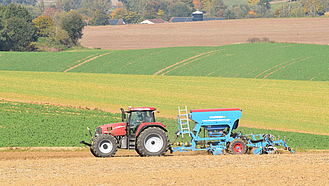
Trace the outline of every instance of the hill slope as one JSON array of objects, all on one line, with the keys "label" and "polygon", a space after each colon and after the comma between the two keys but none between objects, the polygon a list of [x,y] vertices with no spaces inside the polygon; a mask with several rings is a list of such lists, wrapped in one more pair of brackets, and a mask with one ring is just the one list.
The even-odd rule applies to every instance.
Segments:
[{"label": "hill slope", "polygon": [[291,44],[273,43],[254,43],[250,44],[241,44],[213,47],[180,47],[136,50],[97,50],[77,51],[53,53],[32,53],[0,52],[0,70],[28,71],[69,72],[100,73],[121,74],[156,75],[185,76],[233,77],[244,78],[273,79],[300,80],[325,81],[329,80],[329,67],[327,61],[329,54],[328,52],[329,46],[321,45]]},{"label": "hill slope", "polygon": [[329,45],[329,31],[328,33],[329,23],[328,18],[271,18],[269,19],[236,19],[216,21],[203,21],[183,23],[173,23],[146,25],[145,24],[116,26],[91,26],[85,27],[81,41],[82,46],[93,48],[96,47],[104,49],[143,49],[184,46],[216,46],[240,43],[244,43],[250,38],[256,37],[261,38],[266,37],[275,42],[296,43],[321,44]]},{"label": "hill slope", "polygon": [[234,78],[190,77],[156,76],[134,75],[117,75],[73,73],[27,72],[21,72],[1,71],[0,76],[0,98],[45,102],[64,105],[72,105],[92,108],[96,107],[110,111],[119,112],[119,108],[131,106],[154,106],[162,111],[158,116],[174,118],[177,116],[177,106],[187,105],[189,109],[214,108],[238,107],[244,111],[241,120],[241,126],[309,133],[313,133],[329,135],[329,83],[322,81],[315,82],[305,81],[265,80]]}]

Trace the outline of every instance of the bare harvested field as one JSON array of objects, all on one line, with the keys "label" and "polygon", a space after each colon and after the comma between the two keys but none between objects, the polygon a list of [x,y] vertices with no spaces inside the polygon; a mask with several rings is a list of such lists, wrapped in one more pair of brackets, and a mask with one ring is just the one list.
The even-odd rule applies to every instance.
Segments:
[{"label": "bare harvested field", "polygon": [[239,43],[244,43],[250,38],[256,37],[261,39],[265,37],[269,38],[271,41],[280,42],[306,43],[315,44],[320,44],[329,45],[329,18],[290,18],[288,19],[249,19],[233,20],[211,21],[200,22],[178,23],[168,23],[149,25],[134,25],[86,27],[83,32],[83,37],[81,40],[81,44],[86,47],[99,47],[103,49],[138,49],[183,46],[215,46]]},{"label": "bare harvested field", "polygon": [[119,151],[116,157],[110,158],[96,158],[91,155],[89,151],[13,151],[9,152],[0,152],[0,182],[4,185],[188,185],[199,185],[203,184],[212,185],[217,185],[221,184],[230,185],[248,185],[252,184],[261,185],[329,185],[328,171],[329,163],[329,153],[310,153],[290,154],[268,155],[244,155],[240,156],[228,155],[213,156],[204,154],[179,154],[169,155],[162,157],[139,157],[132,151],[127,152],[123,151]]}]

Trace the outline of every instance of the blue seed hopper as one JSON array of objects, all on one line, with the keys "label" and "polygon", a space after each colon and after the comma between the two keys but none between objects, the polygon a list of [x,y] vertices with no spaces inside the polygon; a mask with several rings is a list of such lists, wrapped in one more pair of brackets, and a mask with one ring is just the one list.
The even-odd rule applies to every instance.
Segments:
[{"label": "blue seed hopper", "polygon": [[243,154],[250,150],[253,154],[274,153],[278,153],[276,146],[282,146],[290,151],[294,153],[294,151],[289,147],[286,144],[283,140],[275,140],[274,136],[270,134],[261,134],[255,135],[251,134],[251,139],[247,137],[249,135],[244,135],[240,132],[232,133],[233,130],[238,128],[239,120],[242,115],[242,111],[238,108],[219,108],[215,109],[199,109],[191,110],[187,117],[195,122],[194,128],[191,132],[189,129],[189,125],[182,122],[183,115],[178,115],[178,128],[176,140],[180,134],[189,134],[191,137],[191,141],[186,143],[179,142],[173,143],[171,148],[171,152],[179,151],[181,152],[201,150],[205,150],[210,152],[214,155],[229,153],[234,154]]}]

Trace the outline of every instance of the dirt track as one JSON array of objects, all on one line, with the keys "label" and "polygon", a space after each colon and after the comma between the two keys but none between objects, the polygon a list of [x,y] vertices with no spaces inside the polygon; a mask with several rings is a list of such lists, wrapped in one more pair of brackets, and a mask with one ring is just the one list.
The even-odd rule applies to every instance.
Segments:
[{"label": "dirt track", "polygon": [[329,45],[329,18],[290,18],[288,19],[248,19],[232,20],[210,21],[182,23],[168,23],[149,25],[132,25],[110,26],[88,27],[84,28],[81,44],[86,47],[99,47],[103,49],[133,49],[152,48],[182,46],[215,46],[246,42],[250,38],[256,37],[261,39],[265,37],[269,38],[271,41],[282,42],[307,43]]},{"label": "dirt track", "polygon": [[221,184],[230,185],[247,185],[251,184],[262,185],[266,184],[277,185],[329,185],[329,179],[328,175],[329,165],[329,153],[318,153],[312,154],[308,153],[294,154],[264,155],[248,155],[236,156],[232,155],[214,156],[204,154],[179,154],[169,155],[162,157],[139,157],[132,151],[119,151],[116,157],[112,158],[96,158],[91,155],[89,151],[38,151],[34,152],[18,151],[13,151],[9,152],[0,152],[0,182],[3,185],[132,185],[199,185],[203,184],[212,185],[217,185]]}]

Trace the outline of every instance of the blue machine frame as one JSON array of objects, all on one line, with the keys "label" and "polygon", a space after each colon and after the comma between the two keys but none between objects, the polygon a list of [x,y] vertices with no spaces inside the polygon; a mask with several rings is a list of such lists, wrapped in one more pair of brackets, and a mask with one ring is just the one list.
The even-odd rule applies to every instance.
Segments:
[{"label": "blue machine frame", "polygon": [[[225,152],[234,151],[238,152],[237,154],[241,153],[245,153],[247,149],[253,148],[253,153],[257,154],[277,152],[276,147],[273,147],[279,145],[283,146],[293,153],[295,152],[282,140],[277,140],[276,142],[273,138],[274,136],[269,134],[261,135],[251,135],[253,139],[249,139],[240,132],[232,133],[232,131],[238,127],[240,117],[242,116],[242,111],[238,108],[220,108],[216,109],[201,109],[191,110],[189,114],[189,118],[195,122],[193,130],[189,132],[192,139],[189,143],[176,143],[176,145],[182,145],[170,149],[172,153],[177,151],[184,152],[188,151],[205,150],[210,152],[214,155],[224,154]],[[202,128],[207,131],[207,136],[200,137],[200,133]],[[185,131],[181,131],[179,123],[178,126],[179,131],[176,134],[178,138],[180,133],[185,133]],[[229,147],[230,143],[233,143],[233,141],[237,141],[239,143],[233,147]],[[200,145],[203,144],[203,147],[197,148],[197,145]]]}]

